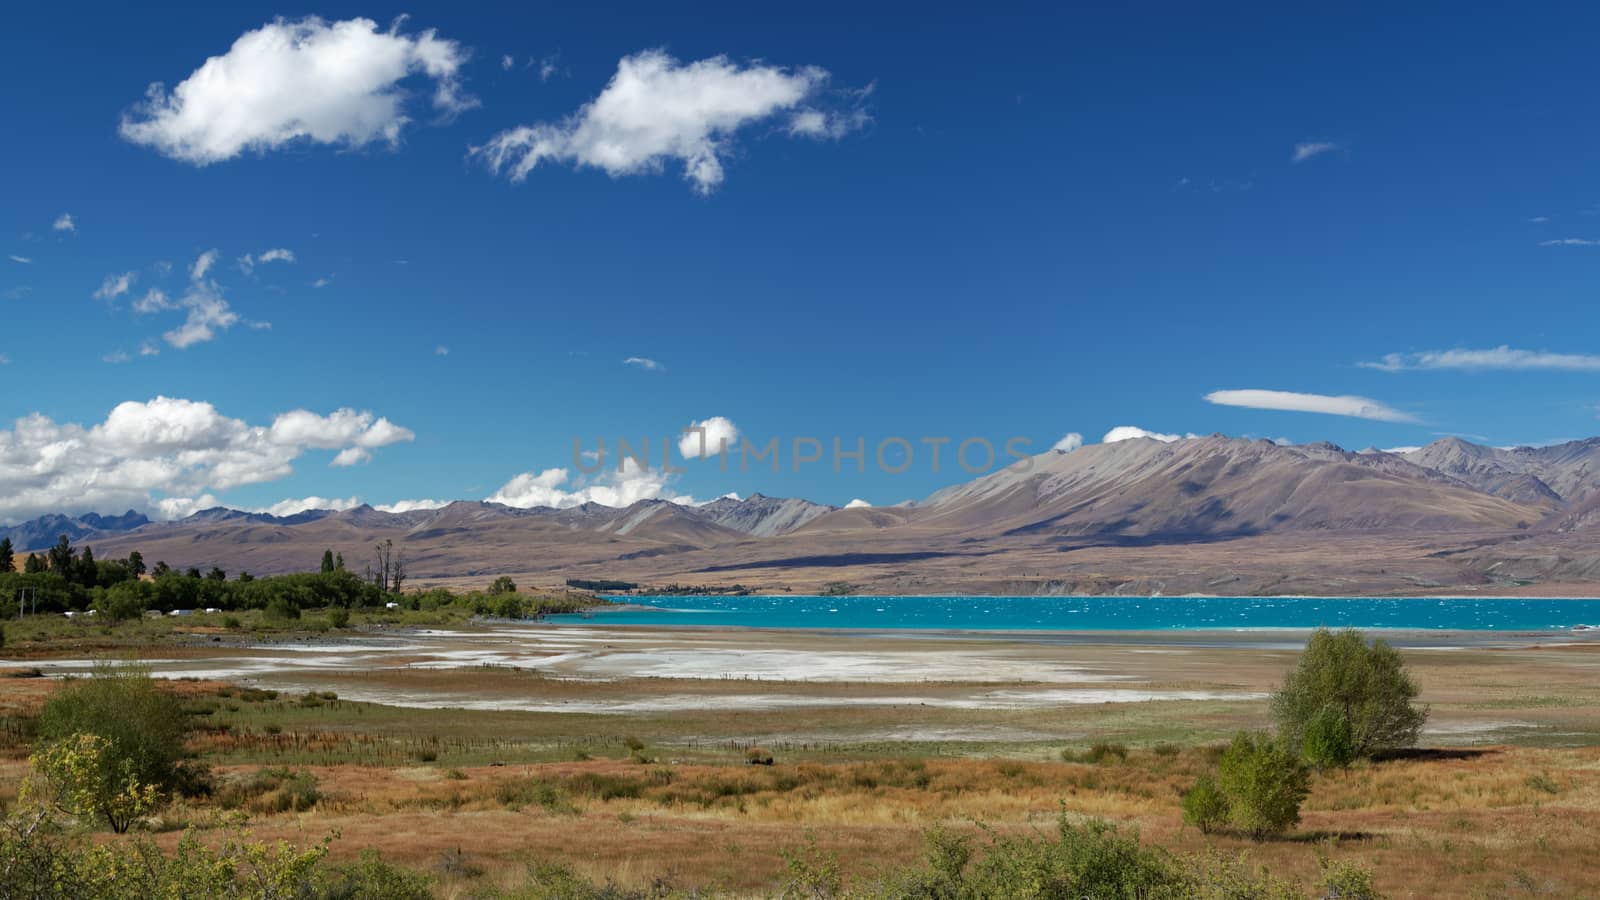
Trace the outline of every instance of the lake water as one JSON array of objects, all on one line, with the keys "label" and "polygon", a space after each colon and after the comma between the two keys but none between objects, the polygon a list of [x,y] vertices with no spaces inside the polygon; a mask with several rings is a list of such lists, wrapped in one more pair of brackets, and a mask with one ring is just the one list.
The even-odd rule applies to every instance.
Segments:
[{"label": "lake water", "polygon": [[1436,598],[1140,597],[805,596],[801,595],[724,596],[618,596],[618,609],[597,609],[590,615],[551,616],[550,622],[616,625],[743,627],[781,629],[882,629],[1098,631],[1308,629],[1316,626],[1461,631],[1560,631],[1600,626],[1600,600],[1515,598],[1467,599]]}]

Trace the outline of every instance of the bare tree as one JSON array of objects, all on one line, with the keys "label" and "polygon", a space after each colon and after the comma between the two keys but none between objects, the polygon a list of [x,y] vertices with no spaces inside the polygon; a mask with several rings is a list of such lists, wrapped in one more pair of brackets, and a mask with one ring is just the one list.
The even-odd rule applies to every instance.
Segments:
[{"label": "bare tree", "polygon": [[402,548],[394,557],[392,565],[392,572],[390,580],[392,593],[401,594],[403,584],[407,577],[404,553]]},{"label": "bare tree", "polygon": [[391,590],[390,583],[392,568],[393,544],[392,540],[387,539],[383,542],[376,545],[375,550],[376,571],[373,576],[373,583],[386,593]]}]

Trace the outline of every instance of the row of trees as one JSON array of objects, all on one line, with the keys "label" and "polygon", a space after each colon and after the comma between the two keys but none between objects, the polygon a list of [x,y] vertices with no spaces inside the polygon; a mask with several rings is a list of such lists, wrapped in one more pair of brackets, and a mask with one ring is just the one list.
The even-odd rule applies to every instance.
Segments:
[{"label": "row of trees", "polygon": [[364,577],[347,571],[343,554],[325,549],[318,572],[260,578],[241,571],[231,583],[227,571],[214,566],[205,574],[196,566],[179,571],[163,560],[148,568],[140,551],[133,551],[124,559],[96,559],[92,547],[76,548],[66,534],[44,553],[27,553],[18,572],[17,556],[9,536],[0,540],[0,616],[14,616],[22,603],[26,612],[68,612],[109,607],[114,618],[128,618],[144,611],[209,607],[233,609],[336,607],[350,608],[383,604],[385,595],[400,595],[408,576],[404,553],[389,540],[377,545]]},{"label": "row of trees", "polygon": [[1419,690],[1398,652],[1381,639],[1369,644],[1362,633],[1352,628],[1336,632],[1321,627],[1312,634],[1296,665],[1270,703],[1277,734],[1240,732],[1221,756],[1216,774],[1203,776],[1183,798],[1184,819],[1207,833],[1226,826],[1258,839],[1289,829],[1299,822],[1299,809],[1310,790],[1312,769],[1346,768],[1357,761],[1416,744],[1428,712],[1414,703]]}]

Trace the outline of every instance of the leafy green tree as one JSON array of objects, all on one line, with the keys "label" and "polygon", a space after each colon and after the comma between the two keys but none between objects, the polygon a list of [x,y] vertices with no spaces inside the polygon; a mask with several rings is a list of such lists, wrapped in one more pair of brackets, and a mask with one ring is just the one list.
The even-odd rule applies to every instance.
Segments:
[{"label": "leafy green tree", "polygon": [[206,578],[209,580],[219,582],[226,581],[226,572],[218,567],[214,567],[207,573]]},{"label": "leafy green tree", "polygon": [[67,682],[43,707],[38,722],[38,734],[43,743],[61,742],[80,734],[95,735],[109,744],[102,760],[102,777],[109,784],[127,776],[163,791],[179,786],[181,779],[180,765],[188,720],[177,697],[157,685],[144,668],[136,665],[99,663],[90,677]]},{"label": "leafy green tree", "polygon": [[329,574],[335,571],[335,562],[333,554],[331,550],[325,549],[321,562],[321,568],[320,570],[322,574]]},{"label": "leafy green tree", "polygon": [[158,560],[152,572],[153,577],[158,578],[170,574],[172,570],[168,563],[162,560]]},{"label": "leafy green tree", "polygon": [[1361,632],[1352,628],[1335,632],[1321,627],[1312,634],[1293,671],[1287,676],[1283,688],[1274,695],[1270,706],[1281,736],[1293,748],[1305,747],[1308,727],[1320,716],[1330,716],[1329,708],[1336,710],[1348,724],[1353,758],[1367,757],[1382,750],[1414,745],[1426,720],[1428,710],[1413,704],[1419,690],[1398,652],[1381,639],[1369,645]]},{"label": "leafy green tree", "polygon": [[496,578],[491,584],[488,589],[489,595],[499,595],[509,593],[515,593],[517,590],[517,586],[513,579],[508,576],[503,575]]},{"label": "leafy green tree", "polygon": [[48,569],[47,558],[33,553],[29,553],[25,560],[24,569],[24,574],[44,574]]},{"label": "leafy green tree", "polygon": [[1346,768],[1356,759],[1356,750],[1351,724],[1343,710],[1336,706],[1330,705],[1324,707],[1315,714],[1305,728],[1301,753],[1309,763],[1319,768]]},{"label": "leafy green tree", "polygon": [[10,536],[0,538],[0,573],[9,573],[15,570],[15,556],[13,544]]},{"label": "leafy green tree", "polygon": [[345,571],[345,562],[341,552],[335,554],[335,570],[339,572]]},{"label": "leafy green tree", "polygon": [[1228,804],[1228,820],[1234,827],[1258,840],[1284,831],[1298,823],[1300,806],[1309,792],[1309,772],[1296,754],[1268,735],[1239,732],[1220,760],[1217,783]]},{"label": "leafy green tree", "polygon": [[160,794],[155,785],[140,781],[130,758],[114,759],[115,751],[110,741],[96,734],[74,733],[66,738],[47,745],[32,756],[30,761],[39,777],[49,802],[70,815],[103,818],[115,833],[124,833],[135,822],[156,809],[160,803]]},{"label": "leafy green tree", "polygon": [[1196,827],[1204,834],[1208,834],[1227,823],[1229,814],[1228,801],[1212,776],[1204,774],[1182,798],[1182,814],[1185,822]]},{"label": "leafy green tree", "polygon": [[141,553],[136,550],[131,552],[127,558],[126,564],[128,569],[132,574],[134,578],[141,578],[147,571],[145,563]]},{"label": "leafy green tree", "polygon": [[199,567],[188,567],[185,571],[185,577],[198,580],[202,577]]}]

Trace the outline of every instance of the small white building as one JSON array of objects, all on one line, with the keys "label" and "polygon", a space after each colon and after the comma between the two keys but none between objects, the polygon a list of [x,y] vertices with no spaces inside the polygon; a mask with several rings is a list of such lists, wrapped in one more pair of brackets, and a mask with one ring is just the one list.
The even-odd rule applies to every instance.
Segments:
[{"label": "small white building", "polygon": [[400,608],[400,604],[396,602],[391,601],[385,603],[385,608],[389,610],[394,610]]}]

